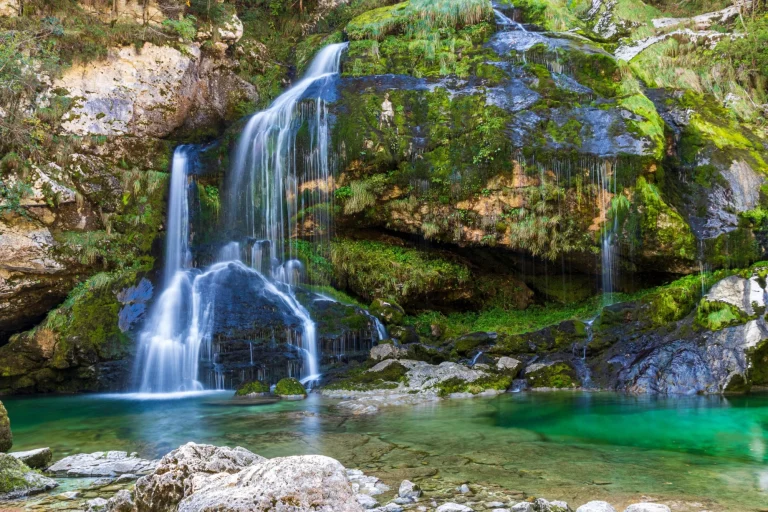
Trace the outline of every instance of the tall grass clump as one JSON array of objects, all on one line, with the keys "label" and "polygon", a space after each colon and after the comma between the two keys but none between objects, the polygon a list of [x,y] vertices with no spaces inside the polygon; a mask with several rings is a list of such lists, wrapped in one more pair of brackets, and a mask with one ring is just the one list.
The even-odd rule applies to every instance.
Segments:
[{"label": "tall grass clump", "polygon": [[460,27],[472,25],[492,19],[493,15],[493,9],[489,0],[410,0],[406,14],[408,31],[413,33],[426,29],[431,31],[436,28],[451,27]]}]

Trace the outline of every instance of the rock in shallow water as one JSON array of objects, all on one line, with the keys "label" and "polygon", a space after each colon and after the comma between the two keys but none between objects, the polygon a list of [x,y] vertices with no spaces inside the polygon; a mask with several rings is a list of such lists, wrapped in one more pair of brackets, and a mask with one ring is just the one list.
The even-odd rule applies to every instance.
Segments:
[{"label": "rock in shallow water", "polygon": [[223,474],[212,476],[204,486],[183,500],[178,507],[178,512],[255,512],[281,510],[310,510],[318,512],[362,512],[362,508],[355,498],[344,468],[338,461],[325,456],[308,455],[306,456],[282,457],[268,460],[249,467],[234,475]]},{"label": "rock in shallow water", "polygon": [[116,476],[124,474],[149,474],[155,467],[158,462],[139,458],[134,453],[130,455],[126,452],[118,451],[98,452],[88,454],[79,454],[67,457],[50,466],[47,471],[55,476],[70,477],[89,477]]},{"label": "rock in shallow water", "polygon": [[52,459],[52,453],[50,449],[46,447],[27,451],[8,453],[12,456],[23,462],[31,468],[40,469],[47,468]]}]

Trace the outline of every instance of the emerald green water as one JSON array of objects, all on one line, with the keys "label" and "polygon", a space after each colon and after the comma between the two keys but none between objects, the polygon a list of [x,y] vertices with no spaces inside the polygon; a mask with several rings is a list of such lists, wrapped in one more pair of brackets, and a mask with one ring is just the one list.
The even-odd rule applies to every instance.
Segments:
[{"label": "emerald green water", "polygon": [[448,400],[417,407],[389,409],[375,416],[351,417],[336,411],[333,401],[314,395],[304,402],[285,402],[261,407],[215,406],[206,404],[230,396],[218,394],[171,400],[130,400],[112,395],[3,399],[12,420],[15,450],[51,446],[57,459],[71,453],[107,450],[137,451],[146,457],[158,457],[187,441],[241,446],[268,457],[314,453],[335,457],[348,467],[357,467],[394,485],[404,478],[419,479],[427,489],[443,489],[463,482],[567,501],[575,506],[592,499],[606,499],[618,507],[648,497],[666,502],[678,511],[752,511],[768,509],[768,394],[729,398],[700,396],[673,398],[634,397],[605,393],[550,393],[542,394],[509,394],[487,399]]}]

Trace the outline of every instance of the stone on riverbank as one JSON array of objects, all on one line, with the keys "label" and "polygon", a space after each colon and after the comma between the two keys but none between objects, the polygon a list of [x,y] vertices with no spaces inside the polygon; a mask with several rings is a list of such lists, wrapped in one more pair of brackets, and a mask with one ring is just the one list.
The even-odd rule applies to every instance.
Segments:
[{"label": "stone on riverbank", "polygon": [[135,505],[130,491],[124,489],[117,492],[113,497],[109,499],[105,509],[109,512],[134,512],[135,508]]},{"label": "stone on riverbank", "polygon": [[155,468],[158,462],[139,458],[135,454],[119,451],[110,451],[108,452],[97,452],[89,454],[78,454],[66,457],[50,466],[47,470],[55,476],[66,477],[96,477],[117,476],[125,474],[143,475],[152,472]]},{"label": "stone on riverbank", "polygon": [[56,481],[41,474],[31,469],[25,464],[11,455],[5,454],[0,454],[0,501],[15,499],[44,492],[53,489],[59,485]]},{"label": "stone on riverbank", "polygon": [[49,466],[52,459],[52,453],[50,449],[46,447],[27,451],[8,453],[12,456],[23,462],[31,468],[38,469],[43,469]]},{"label": "stone on riverbank", "polygon": [[576,512],[616,512],[615,508],[607,502],[603,501],[591,501],[577,508]]},{"label": "stone on riverbank", "polygon": [[666,505],[654,503],[636,503],[638,504],[633,504],[627,507],[623,512],[671,512],[670,508]]},{"label": "stone on riverbank", "polygon": [[362,512],[363,509],[356,499],[343,466],[337,461],[328,457],[315,455],[280,457],[255,464],[235,474],[221,474],[211,477],[204,486],[182,500],[177,512],[200,512],[207,511],[228,512],[263,512],[277,510],[313,510],[319,512]]},{"label": "stone on riverbank", "polygon": [[1,401],[0,403],[0,452],[6,452],[10,450],[13,444],[12,432],[11,431],[10,422],[7,411]]},{"label": "stone on riverbank", "polygon": [[264,458],[240,447],[233,448],[194,444],[190,442],[164,456],[157,465],[153,473],[138,480],[135,492],[136,509],[140,512],[174,512],[179,502],[208,483],[210,478],[236,473],[256,462],[264,461]]},{"label": "stone on riverbank", "polygon": [[450,502],[439,506],[436,510],[436,512],[473,512],[473,509],[467,506],[455,503]]}]

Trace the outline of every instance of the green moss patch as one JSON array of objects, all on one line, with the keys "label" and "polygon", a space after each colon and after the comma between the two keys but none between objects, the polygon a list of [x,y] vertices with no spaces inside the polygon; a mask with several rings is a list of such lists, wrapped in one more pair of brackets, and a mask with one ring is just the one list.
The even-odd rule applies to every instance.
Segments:
[{"label": "green moss patch", "polygon": [[575,371],[570,364],[563,362],[558,362],[539,369],[529,374],[526,373],[525,378],[530,388],[554,388],[561,389],[578,387],[580,385]]},{"label": "green moss patch", "polygon": [[407,382],[407,369],[401,363],[393,362],[380,371],[370,371],[365,367],[356,369],[346,378],[328,385],[325,389],[334,390],[361,391],[380,389],[393,389],[398,387],[400,383]]},{"label": "green moss patch", "polygon": [[291,378],[286,378],[279,380],[275,387],[274,393],[279,396],[288,396],[307,395],[306,391],[304,387],[297,379]]},{"label": "green moss patch", "polygon": [[512,377],[508,375],[490,375],[471,382],[466,381],[457,377],[445,380],[437,384],[438,395],[444,397],[456,393],[466,393],[477,394],[487,390],[506,391],[510,386],[512,382]]},{"label": "green moss patch", "polygon": [[332,261],[336,278],[344,287],[355,291],[357,295],[370,300],[376,297],[392,297],[402,304],[412,304],[420,298],[437,294],[449,294],[467,286],[470,281],[470,270],[463,264],[449,260],[435,253],[373,241],[339,240],[332,245]]},{"label": "green moss patch", "polygon": [[696,320],[698,325],[710,330],[716,331],[727,327],[744,324],[752,318],[733,305],[718,301],[712,302],[702,299],[697,310]]},{"label": "green moss patch", "polygon": [[270,393],[270,389],[268,385],[260,381],[256,380],[254,381],[248,382],[241,385],[235,392],[235,396],[246,396],[252,394]]}]

